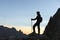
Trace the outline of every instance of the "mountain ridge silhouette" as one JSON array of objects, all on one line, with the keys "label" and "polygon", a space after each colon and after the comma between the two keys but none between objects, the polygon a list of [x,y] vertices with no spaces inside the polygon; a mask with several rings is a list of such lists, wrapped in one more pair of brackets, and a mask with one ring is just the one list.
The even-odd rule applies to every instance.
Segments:
[{"label": "mountain ridge silhouette", "polygon": [[43,34],[42,35],[40,34],[38,35],[37,33],[33,33],[33,32],[27,35],[22,32],[21,30],[19,31],[17,31],[14,27],[12,28],[5,27],[2,25],[0,25],[0,40],[60,40],[60,8],[58,8],[57,13],[56,11],[55,15],[51,16],[49,20],[48,24],[47,24]]}]

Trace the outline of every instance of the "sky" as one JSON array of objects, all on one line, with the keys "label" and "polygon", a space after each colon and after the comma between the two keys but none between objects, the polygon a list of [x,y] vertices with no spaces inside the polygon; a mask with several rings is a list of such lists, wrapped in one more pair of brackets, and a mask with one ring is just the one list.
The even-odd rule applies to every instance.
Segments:
[{"label": "sky", "polygon": [[[18,26],[31,27],[31,18],[35,18],[36,16],[36,12],[39,11],[40,11],[41,17],[42,15],[43,20],[41,24],[41,27],[46,27],[47,24],[51,15],[52,17],[56,12],[59,7],[60,9],[60,0],[0,0],[0,25],[8,25],[9,27],[9,25],[18,27]],[[36,21],[32,21],[32,26],[35,22]]]}]

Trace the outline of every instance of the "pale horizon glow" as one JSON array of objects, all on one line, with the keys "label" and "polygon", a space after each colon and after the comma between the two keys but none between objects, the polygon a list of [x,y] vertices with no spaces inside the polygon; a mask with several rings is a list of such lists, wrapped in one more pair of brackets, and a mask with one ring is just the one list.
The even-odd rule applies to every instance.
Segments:
[{"label": "pale horizon glow", "polygon": [[[21,30],[24,34],[28,34],[32,33],[32,27],[31,26],[27,27],[29,26],[16,26],[4,25],[6,27],[10,28],[14,27],[17,31]],[[40,34],[43,34],[45,28],[43,27],[41,27],[40,32]],[[37,32],[37,26],[36,28],[36,34]]]}]

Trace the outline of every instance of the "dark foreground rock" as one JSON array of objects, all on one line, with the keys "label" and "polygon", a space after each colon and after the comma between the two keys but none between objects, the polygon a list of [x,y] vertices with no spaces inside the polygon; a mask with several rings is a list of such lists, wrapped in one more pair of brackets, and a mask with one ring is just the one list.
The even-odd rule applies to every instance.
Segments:
[{"label": "dark foreground rock", "polygon": [[50,40],[60,40],[60,8],[59,8],[56,13],[53,17],[50,17],[50,19],[48,23],[48,24],[45,29],[44,34],[45,35],[48,37],[49,37]]}]

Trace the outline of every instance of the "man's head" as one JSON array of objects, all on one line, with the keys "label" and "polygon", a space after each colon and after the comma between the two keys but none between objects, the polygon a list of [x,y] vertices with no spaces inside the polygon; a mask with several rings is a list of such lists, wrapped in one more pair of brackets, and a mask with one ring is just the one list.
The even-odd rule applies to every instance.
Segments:
[{"label": "man's head", "polygon": [[37,13],[40,13],[38,10]]},{"label": "man's head", "polygon": [[40,12],[39,11],[35,12],[38,14],[36,15],[40,15]]}]

